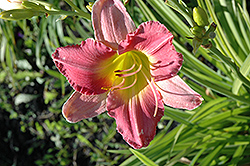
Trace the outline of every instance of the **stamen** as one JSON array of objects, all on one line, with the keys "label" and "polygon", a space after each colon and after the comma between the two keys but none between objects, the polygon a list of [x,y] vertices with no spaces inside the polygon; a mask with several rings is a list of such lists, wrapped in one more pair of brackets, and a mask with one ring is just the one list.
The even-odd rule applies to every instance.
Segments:
[{"label": "stamen", "polygon": [[118,70],[114,71],[115,73],[118,72],[123,72],[132,71],[130,70],[134,69],[135,65],[134,63],[129,69],[122,70]]},{"label": "stamen", "polygon": [[123,78],[123,80],[117,85],[115,85],[115,83],[117,79],[117,77],[113,82],[112,86],[106,87],[101,87],[102,90],[107,90],[111,91],[115,89],[115,88],[119,88],[123,86],[125,82],[125,78]]},{"label": "stamen", "polygon": [[[133,68],[135,67],[135,64],[139,65],[138,69],[135,71],[131,73],[123,74],[116,74],[116,76],[121,77],[127,77],[137,74],[142,68],[142,64],[141,60],[136,54],[132,54],[131,58],[132,57],[134,61],[134,63],[131,68],[134,67]],[[135,56],[139,61],[139,63],[135,60]],[[126,69],[128,70],[130,69]],[[131,71],[133,69],[130,70]]]},{"label": "stamen", "polygon": [[155,101],[155,111],[153,116],[155,117],[157,113],[158,109],[158,104],[157,95],[155,90],[151,82],[147,77],[143,71],[142,72],[145,78],[150,86],[150,88],[151,88],[154,95]]},{"label": "stamen", "polygon": [[120,84],[116,85],[117,86],[112,86],[110,89],[111,91],[117,88],[119,89],[121,89],[119,88],[123,86],[125,82],[125,78],[124,77]]},{"label": "stamen", "polygon": [[116,74],[116,76],[121,77],[128,77],[136,74],[141,70],[142,66],[142,64],[140,64],[137,70],[131,73],[123,74]]},{"label": "stamen", "polygon": [[128,89],[132,87],[136,84],[137,80],[137,75],[135,75],[135,79],[133,83],[131,85],[121,88],[117,89],[119,90],[123,90]]}]

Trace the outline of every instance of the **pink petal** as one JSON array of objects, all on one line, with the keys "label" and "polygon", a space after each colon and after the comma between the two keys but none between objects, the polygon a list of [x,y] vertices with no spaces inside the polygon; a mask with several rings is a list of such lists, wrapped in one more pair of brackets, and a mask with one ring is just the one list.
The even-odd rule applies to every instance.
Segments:
[{"label": "pink petal", "polygon": [[65,103],[62,109],[63,115],[66,119],[68,121],[72,123],[78,122],[79,121],[83,119],[94,117],[106,111],[106,102],[107,94],[105,93],[98,95],[85,95],[75,91],[71,96]]},{"label": "pink petal", "polygon": [[167,105],[176,108],[186,109],[191,110],[199,106],[202,102],[203,98],[199,94],[194,91],[177,75],[177,76],[171,78],[163,81],[160,81],[156,82],[157,87],[158,85],[158,90],[159,90],[163,98],[162,101]]},{"label": "pink petal", "polygon": [[96,40],[103,42],[106,45],[112,48],[117,50],[118,49],[118,45],[121,41],[121,40],[125,39],[127,34],[136,30],[134,23],[129,15],[126,10],[126,9],[120,0],[97,0],[93,6],[92,11],[92,19],[93,27],[95,32],[95,36]]},{"label": "pink petal", "polygon": [[136,95],[134,95],[131,99],[126,101],[122,98],[119,90],[115,91],[111,91],[108,97],[107,102],[107,106],[108,114],[112,117],[116,119],[117,127],[118,132],[123,136],[123,138],[128,144],[137,149],[148,146],[148,145],[155,135],[157,123],[159,122],[164,113],[164,106],[156,89],[153,90],[157,93],[156,94],[158,102],[158,108],[156,116],[154,117],[156,104],[153,92],[149,85],[141,91]]},{"label": "pink petal", "polygon": [[172,43],[173,36],[164,25],[160,24],[159,22],[149,21],[141,24],[135,32],[131,34],[128,34],[126,39],[120,43],[119,50],[119,54],[129,51],[134,50],[138,50],[144,53],[148,58],[151,64],[151,74],[153,78],[157,81],[163,80],[175,76],[180,69],[183,61],[182,54],[178,53],[175,49]]},{"label": "pink petal", "polygon": [[110,61],[112,61],[112,57],[116,55],[116,51],[114,51],[100,42],[97,42],[91,39],[86,39],[88,40],[82,42],[81,45],[68,46],[59,48],[57,48],[55,52],[52,56],[55,63],[60,72],[66,77],[73,88],[77,91],[81,93],[88,94],[98,94],[106,92],[102,87],[109,87],[112,83],[107,76],[112,72],[109,67]]}]

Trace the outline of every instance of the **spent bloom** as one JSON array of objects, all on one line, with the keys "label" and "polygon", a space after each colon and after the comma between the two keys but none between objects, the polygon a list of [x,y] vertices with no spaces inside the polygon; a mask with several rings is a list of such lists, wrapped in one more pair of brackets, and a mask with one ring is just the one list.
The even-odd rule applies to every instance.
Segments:
[{"label": "spent bloom", "polygon": [[0,0],[1,4],[0,2],[0,9],[6,10],[17,9],[21,9],[25,7],[22,6],[22,2],[25,0]]},{"label": "spent bloom", "polygon": [[92,11],[92,21],[95,34],[95,40],[91,39],[82,42],[81,45],[76,45],[57,48],[52,56],[55,63],[60,72],[66,77],[75,91],[64,105],[62,110],[65,118],[70,122],[77,122],[83,119],[96,116],[108,110],[108,115],[116,119],[117,127],[118,132],[123,136],[124,140],[134,148],[141,148],[147,146],[154,137],[157,125],[164,113],[164,104],[176,108],[189,109],[193,109],[197,107],[201,104],[202,100],[201,96],[190,88],[177,74],[181,67],[183,59],[181,54],[177,53],[172,43],[173,35],[168,31],[166,27],[158,22],[151,21],[143,23],[137,28],[120,0],[97,0],[93,6]]}]

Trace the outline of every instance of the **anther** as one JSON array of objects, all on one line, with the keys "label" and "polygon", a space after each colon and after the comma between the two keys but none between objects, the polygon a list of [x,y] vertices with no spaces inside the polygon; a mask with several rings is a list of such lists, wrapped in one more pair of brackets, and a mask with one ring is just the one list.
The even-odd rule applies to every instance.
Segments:
[{"label": "anther", "polygon": [[142,66],[142,64],[140,64],[137,70],[131,73],[123,74],[116,74],[116,76],[121,77],[128,77],[136,74],[141,70]]}]

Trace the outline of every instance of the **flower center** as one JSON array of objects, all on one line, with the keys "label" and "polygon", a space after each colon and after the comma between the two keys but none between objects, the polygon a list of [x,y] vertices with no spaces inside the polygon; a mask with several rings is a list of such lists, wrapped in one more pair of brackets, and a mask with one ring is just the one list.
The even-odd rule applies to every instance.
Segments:
[{"label": "flower center", "polygon": [[153,93],[155,100],[155,111],[154,115],[155,117],[158,109],[158,103],[156,91],[151,81],[153,78],[151,77],[150,70],[150,63],[147,56],[143,53],[139,51],[129,51],[125,53],[112,58],[111,63],[109,63],[109,71],[112,71],[112,74],[109,75],[110,80],[112,83],[112,85],[108,87],[104,87],[101,89],[112,91],[118,91],[120,95],[120,97],[124,99],[124,101],[129,101],[132,97],[136,95],[143,89],[148,85],[149,85]]},{"label": "flower center", "polygon": [[112,62],[115,67],[113,71],[113,73],[110,78],[112,81],[112,85],[109,87],[104,87],[102,88],[108,90],[112,91],[117,90],[123,91],[120,93],[124,93],[126,94],[123,94],[129,98],[135,95],[141,90],[149,83],[146,81],[151,79],[149,64],[150,65],[149,61],[146,55],[139,51],[129,51],[125,53],[117,56]]}]

